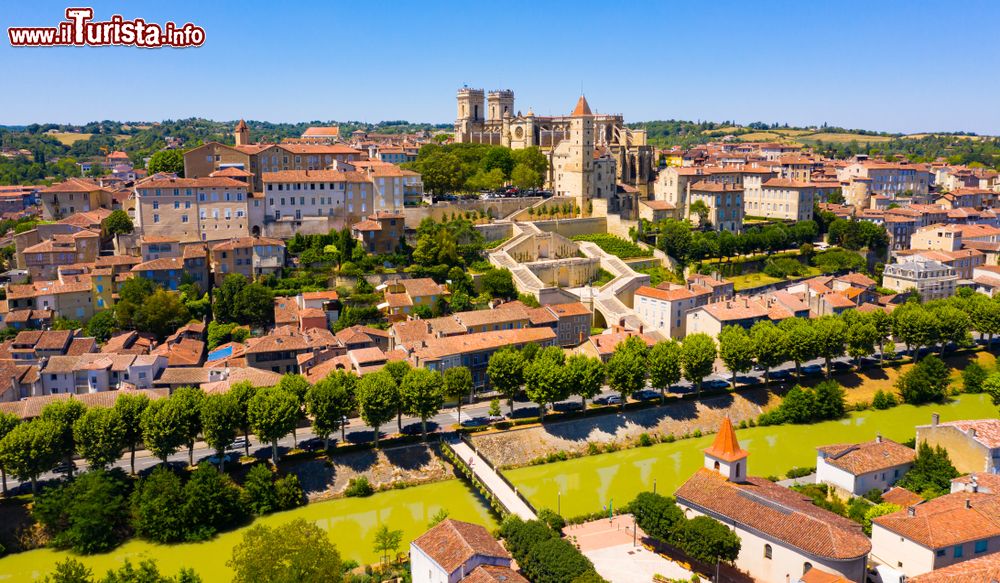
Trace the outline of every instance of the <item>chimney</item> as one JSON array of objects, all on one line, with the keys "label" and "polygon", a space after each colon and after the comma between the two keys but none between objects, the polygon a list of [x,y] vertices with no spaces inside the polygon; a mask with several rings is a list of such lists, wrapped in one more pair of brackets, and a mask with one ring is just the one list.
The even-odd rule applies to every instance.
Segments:
[{"label": "chimney", "polygon": [[639,329],[639,333],[640,335],[643,334],[644,327],[643,324],[640,324]]},{"label": "chimney", "polygon": [[910,517],[915,517],[915,506],[909,506],[907,509],[907,515]]},{"label": "chimney", "polygon": [[882,443],[883,440],[882,437],[881,433],[877,433],[876,438],[876,443]]},{"label": "chimney", "polygon": [[968,433],[971,438],[976,438],[977,434],[977,432],[975,428],[973,427],[971,428],[970,428]]},{"label": "chimney", "polygon": [[968,497],[965,501],[965,508],[967,509],[971,509],[971,499],[969,498]]},{"label": "chimney", "polygon": [[932,414],[931,423],[931,427],[935,427],[939,424],[940,420],[940,416],[937,412]]}]

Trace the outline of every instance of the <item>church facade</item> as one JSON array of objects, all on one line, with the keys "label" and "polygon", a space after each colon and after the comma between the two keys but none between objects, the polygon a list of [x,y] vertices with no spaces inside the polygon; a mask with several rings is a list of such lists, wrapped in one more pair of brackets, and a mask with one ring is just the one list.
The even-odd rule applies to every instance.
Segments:
[{"label": "church facade", "polygon": [[[613,167],[601,168],[602,175],[609,170],[614,174],[609,183],[634,188],[643,195],[647,194],[654,177],[654,155],[652,147],[648,144],[645,130],[627,129],[621,114],[593,114],[585,98],[581,96],[572,114],[564,116],[537,116],[530,110],[525,114],[515,110],[513,90],[495,90],[487,93],[480,89],[464,87],[457,92],[457,117],[455,125],[455,142],[498,145],[518,149],[537,147],[550,157],[550,168],[547,183],[559,196],[557,172],[559,162],[553,163],[553,156],[560,156],[564,168],[571,167],[572,172],[591,170],[604,158],[613,161]],[[613,187],[609,193],[603,185],[599,196],[595,187],[589,197],[612,198]],[[576,173],[570,177],[567,172],[566,182],[580,183],[585,178]],[[577,149],[598,162],[581,161]],[[564,142],[570,144],[570,148],[559,149]],[[579,189],[567,188],[570,193]]]}]

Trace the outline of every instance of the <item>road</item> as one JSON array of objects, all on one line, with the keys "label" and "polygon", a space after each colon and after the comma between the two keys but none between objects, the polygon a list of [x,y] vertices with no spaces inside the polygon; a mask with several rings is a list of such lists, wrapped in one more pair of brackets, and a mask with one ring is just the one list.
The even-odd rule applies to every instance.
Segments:
[{"label": "road", "polygon": [[[346,428],[346,441],[350,443],[370,442],[373,438],[373,431],[358,418],[351,418]],[[428,432],[446,430],[459,422],[457,408],[446,408],[428,420]],[[470,419],[485,424],[490,405],[488,399],[471,404],[463,405],[461,413],[463,423],[468,423]],[[511,416],[506,403],[501,399],[501,408],[505,416],[516,418],[537,416],[538,406],[522,397],[514,401],[514,412]],[[279,440],[279,454],[289,451],[299,443],[317,438],[309,427],[299,427],[294,434]],[[703,381],[703,388],[721,388],[729,385],[732,376],[718,360],[714,372]],[[794,363],[788,362],[771,369],[772,383],[778,383],[794,379]],[[135,466],[138,473],[146,472],[161,462],[153,456],[147,450],[137,451]],[[249,439],[251,456],[267,458],[271,455],[269,444],[263,443],[251,435]],[[402,416],[402,434],[419,435],[421,425],[418,417]],[[763,382],[763,371],[753,370],[737,375],[737,383],[743,385]],[[196,463],[214,455],[215,451],[203,442],[197,442],[192,455]],[[578,410],[582,404],[580,398],[575,396],[554,404],[552,408],[558,411]],[[802,364],[804,372],[813,375],[822,374],[823,359],[815,359]],[[187,465],[188,451],[184,448],[168,458],[170,464]],[[694,392],[694,387],[688,381],[681,381],[669,392],[679,395]],[[8,475],[7,481],[9,489],[27,491],[29,486]],[[606,403],[608,398],[618,394],[605,387],[604,391],[593,400],[599,403]],[[846,370],[851,364],[847,357],[833,358],[834,367]],[[397,423],[393,421],[380,428],[382,436],[397,432]],[[127,453],[114,466],[129,471],[129,457]],[[39,478],[40,482],[59,478],[60,474],[49,472]],[[659,397],[659,393],[648,388],[642,398],[655,399]],[[905,346],[898,345],[897,354],[905,353]],[[77,467],[81,469],[85,466],[84,460],[77,460]],[[242,455],[242,451],[232,451],[235,456]],[[877,355],[867,366],[877,362]]]}]

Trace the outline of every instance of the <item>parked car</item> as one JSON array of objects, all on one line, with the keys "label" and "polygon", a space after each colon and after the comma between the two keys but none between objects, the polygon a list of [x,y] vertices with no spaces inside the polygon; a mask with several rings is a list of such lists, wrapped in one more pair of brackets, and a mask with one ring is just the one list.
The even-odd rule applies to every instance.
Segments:
[{"label": "parked car", "polygon": [[483,417],[467,417],[461,421],[461,426],[466,427],[478,427],[486,425],[488,423],[487,418]]},{"label": "parked car", "polygon": [[804,366],[801,369],[804,374],[810,375],[815,374],[819,374],[823,372],[823,367],[818,364],[812,364]]},{"label": "parked car", "polygon": [[716,378],[702,380],[702,389],[711,389],[713,390],[724,389],[730,386],[729,382],[725,380]]},{"label": "parked car", "polygon": [[247,439],[244,437],[238,437],[228,445],[226,449],[230,450],[234,450],[245,449],[247,446]]},{"label": "parked car", "polygon": [[774,379],[785,379],[790,378],[791,374],[791,370],[786,369],[771,371],[768,374],[769,378]]},{"label": "parked car", "polygon": [[229,463],[234,460],[232,454],[227,454],[223,455],[221,460],[217,453],[205,459],[210,463],[217,466],[220,465],[220,461],[224,461],[225,463]]},{"label": "parked car", "polygon": [[654,390],[650,389],[643,389],[633,394],[631,398],[641,401],[647,401],[661,398],[660,397],[660,393]]},{"label": "parked car", "polygon": [[76,471],[77,467],[76,463],[71,461],[67,462],[64,461],[59,464],[53,468],[52,472],[59,474],[67,474],[71,471]]},{"label": "parked car", "polygon": [[501,414],[499,415],[491,415],[487,417],[489,423],[496,423],[504,421],[506,419],[505,415]]},{"label": "parked car", "polygon": [[604,402],[609,405],[620,405],[622,402],[620,395],[612,395],[607,398]]}]

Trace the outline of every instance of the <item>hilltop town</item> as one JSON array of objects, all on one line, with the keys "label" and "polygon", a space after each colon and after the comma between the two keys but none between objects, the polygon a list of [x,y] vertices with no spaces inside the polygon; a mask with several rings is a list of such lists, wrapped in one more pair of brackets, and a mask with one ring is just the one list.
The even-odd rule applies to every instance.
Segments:
[{"label": "hilltop town", "polygon": [[[442,487],[455,477],[470,486],[453,501],[423,489],[435,516],[383,516],[354,535],[302,521],[257,532],[290,556],[307,552],[326,561],[321,580],[445,582],[726,581],[923,583],[992,581],[1000,577],[1000,377],[993,340],[1000,328],[1000,152],[987,163],[890,152],[882,135],[846,150],[830,146],[830,131],[747,128],[670,145],[659,127],[601,111],[582,94],[555,117],[517,106],[513,90],[457,89],[455,125],[310,126],[293,136],[261,122],[238,120],[225,135],[192,127],[130,151],[110,144],[75,158],[52,142],[75,132],[3,130],[0,192],[0,453],[4,498],[0,566],[42,545],[81,555],[109,553],[132,538],[159,545],[205,541],[272,512],[292,512],[349,498],[388,500],[394,489]],[[557,472],[571,458],[604,459],[639,446],[695,462],[648,470],[612,487],[610,478],[522,483],[513,474],[535,464]],[[210,580],[223,563],[246,580],[264,580],[249,533],[225,558],[185,565]],[[765,442],[799,426],[817,427],[814,436],[772,451]],[[601,499],[571,514],[569,492]],[[451,515],[463,494],[478,513]]]}]

